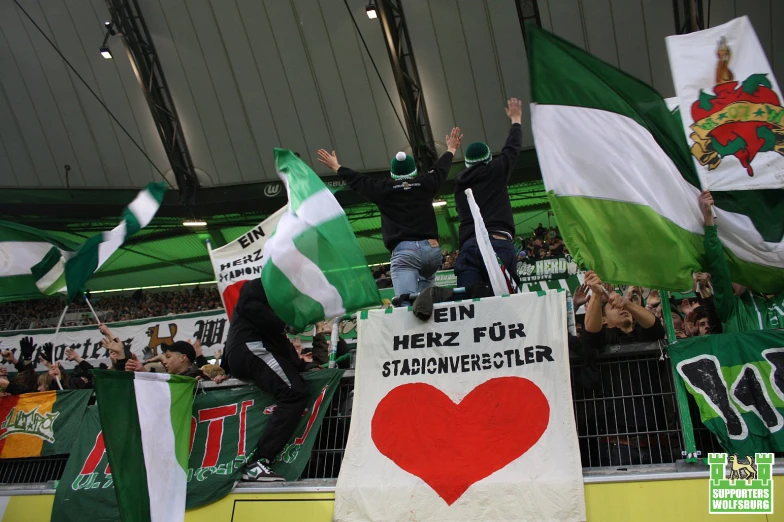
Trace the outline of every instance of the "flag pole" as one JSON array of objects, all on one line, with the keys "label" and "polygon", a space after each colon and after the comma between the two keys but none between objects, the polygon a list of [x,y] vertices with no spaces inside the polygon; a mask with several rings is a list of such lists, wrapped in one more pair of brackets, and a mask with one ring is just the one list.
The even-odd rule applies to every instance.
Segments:
[{"label": "flag pole", "polygon": [[[63,321],[68,309],[68,305],[67,303],[59,319],[56,327],[55,332],[49,342],[52,342],[57,336],[61,327]],[[56,381],[59,389],[63,391],[63,388],[59,376],[56,376]],[[56,353],[53,347],[52,354],[52,360],[53,358],[52,364],[56,364]]]},{"label": "flag pole", "polygon": [[339,336],[339,327],[342,317],[338,316],[332,320],[332,327],[331,334],[329,351],[328,368],[336,368],[337,351],[337,347]]},{"label": "flag pole", "polygon": [[101,322],[98,316],[90,302],[86,294],[83,294],[84,299],[91,311],[95,319],[97,324],[100,326]]}]

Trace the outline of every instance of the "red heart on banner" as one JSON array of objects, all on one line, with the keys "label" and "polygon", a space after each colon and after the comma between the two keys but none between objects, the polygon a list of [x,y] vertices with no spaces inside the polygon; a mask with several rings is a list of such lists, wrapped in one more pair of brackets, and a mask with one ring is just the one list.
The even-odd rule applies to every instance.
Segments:
[{"label": "red heart on banner", "polygon": [[516,377],[504,377],[488,380],[474,389],[457,405],[439,389],[424,383],[407,384],[394,388],[378,404],[371,423],[372,438],[378,450],[404,470],[422,479],[451,506],[473,484],[501,469],[527,452],[540,438],[548,426],[550,410],[547,398],[537,385],[527,379]]}]

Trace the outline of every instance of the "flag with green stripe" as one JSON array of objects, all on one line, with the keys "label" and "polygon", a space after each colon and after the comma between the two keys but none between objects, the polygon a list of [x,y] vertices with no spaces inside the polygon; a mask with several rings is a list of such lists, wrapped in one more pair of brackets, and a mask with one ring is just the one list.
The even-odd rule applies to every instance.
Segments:
[{"label": "flag with green stripe", "polygon": [[53,233],[14,223],[0,221],[0,302],[28,299],[68,292],[69,301],[81,293],[89,279],[129,237],[149,224],[160,206],[166,189],[165,183],[149,183],[124,210],[120,224],[112,230],[95,235],[80,245],[71,241],[64,240]]},{"label": "flag with green stripe", "polygon": [[[692,273],[702,269],[704,254],[704,223],[698,207],[699,182],[681,127],[672,116],[661,96],[650,86],[548,32],[532,26],[528,41],[533,94],[532,123],[537,153],[550,202],[567,245],[578,264],[595,269],[607,281],[680,291],[693,287]],[[719,235],[735,281],[763,293],[776,293],[784,289],[784,190],[760,190],[714,194]]]},{"label": "flag with green stripe", "polygon": [[78,244],[63,239],[52,233],[10,222],[0,221],[0,302],[36,298],[43,294],[51,294],[65,288],[64,275],[62,271],[52,270],[62,256],[78,249]]},{"label": "flag with green stripe", "polygon": [[96,396],[105,445],[112,472],[122,522],[141,522],[160,521],[175,522],[184,521],[192,407],[196,379],[170,374],[94,370]]},{"label": "flag with green stripe", "polygon": [[165,183],[149,183],[124,210],[120,224],[113,229],[94,236],[88,239],[75,254],[64,257],[64,268],[69,302],[81,293],[87,281],[100,266],[109,259],[112,254],[119,249],[126,239],[148,225],[157,212],[161,204],[166,188]]},{"label": "flag with green stripe", "polygon": [[318,176],[291,151],[275,148],[276,169],[287,189],[289,201],[288,210],[281,218],[275,231],[264,246],[261,278],[272,308],[287,324],[301,330],[319,320],[335,317],[366,307],[381,305],[381,299],[373,277],[343,209]]}]

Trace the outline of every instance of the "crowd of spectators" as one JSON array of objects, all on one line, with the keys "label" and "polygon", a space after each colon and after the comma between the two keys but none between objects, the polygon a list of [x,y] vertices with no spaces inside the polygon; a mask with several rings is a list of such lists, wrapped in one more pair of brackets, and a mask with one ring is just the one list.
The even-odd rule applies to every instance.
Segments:
[{"label": "crowd of spectators", "polygon": [[[514,240],[517,260],[534,259],[541,259],[565,255],[568,251],[557,227],[546,228],[541,222],[528,236],[517,236]],[[441,270],[454,270],[459,252],[458,250],[452,251],[444,249],[442,256]]]},{"label": "crowd of spectators", "polygon": [[565,255],[569,253],[557,227],[553,227],[547,228],[540,222],[530,235],[526,236],[518,236],[515,241],[517,256],[517,260],[534,259],[542,259]]},{"label": "crowd of spectators", "polygon": [[[677,297],[670,296],[670,306],[676,338],[681,339],[722,332],[722,326],[714,305],[713,290],[710,281],[710,274],[702,272],[694,274],[694,286],[691,293]],[[654,315],[662,326],[665,326],[660,293],[658,289],[647,289],[637,286],[628,286],[620,294],[626,300],[643,307]],[[573,303],[574,309],[578,311],[576,318],[578,335],[582,332],[584,322],[583,315],[585,311],[583,307],[589,300],[592,291],[586,283],[576,289]],[[604,287],[610,293],[617,289],[608,284]],[[604,301],[608,299],[605,294]]]},{"label": "crowd of spectators", "polygon": [[[87,297],[103,322],[125,321],[219,309],[222,305],[217,289],[213,287],[197,288],[158,292],[145,292],[139,290],[129,295],[101,296]],[[66,304],[65,298],[59,297],[51,297],[43,299],[6,303],[0,303],[0,330],[34,329],[55,326]],[[95,324],[95,320],[88,306],[83,300],[69,305],[68,313],[62,326],[81,326]]]}]

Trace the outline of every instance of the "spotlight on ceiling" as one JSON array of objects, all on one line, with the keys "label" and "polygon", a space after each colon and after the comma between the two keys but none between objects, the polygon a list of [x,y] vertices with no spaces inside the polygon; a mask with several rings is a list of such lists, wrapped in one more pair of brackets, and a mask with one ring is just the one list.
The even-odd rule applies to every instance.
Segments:
[{"label": "spotlight on ceiling", "polygon": [[366,9],[367,15],[369,19],[376,19],[377,17],[377,12],[375,6],[372,4],[367,4]]},{"label": "spotlight on ceiling", "polygon": [[106,59],[112,59],[112,55],[110,50],[108,46],[104,46],[100,48],[100,52],[102,56]]},{"label": "spotlight on ceiling", "polygon": [[448,202],[444,201],[434,201],[432,204],[433,207],[437,207],[446,206]]},{"label": "spotlight on ceiling", "polygon": [[112,36],[116,34],[116,32],[113,27],[114,23],[113,21],[106,21],[105,20],[104,25],[108,34],[112,35]]},{"label": "spotlight on ceiling", "polygon": [[194,220],[186,220],[188,221],[183,221],[182,225],[188,227],[202,227],[207,226],[207,222],[206,221]]}]

